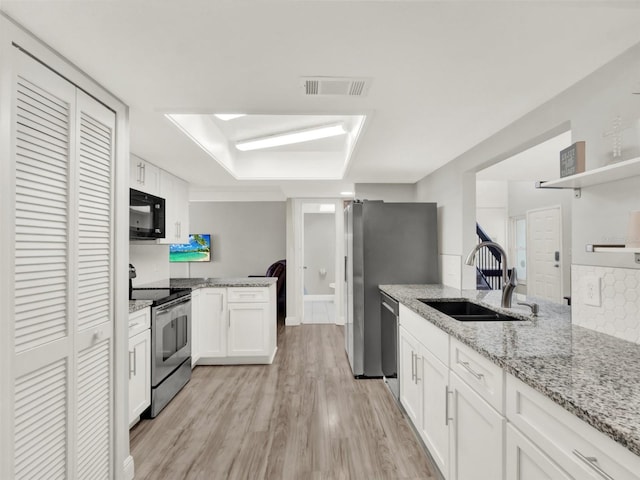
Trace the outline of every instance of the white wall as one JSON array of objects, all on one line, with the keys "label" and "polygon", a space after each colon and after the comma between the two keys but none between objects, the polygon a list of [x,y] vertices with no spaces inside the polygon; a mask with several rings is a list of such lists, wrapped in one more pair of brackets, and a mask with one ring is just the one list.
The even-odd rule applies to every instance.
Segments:
[{"label": "white wall", "polygon": [[190,233],[211,233],[212,249],[212,262],[170,263],[170,277],[218,277],[245,277],[249,275],[263,275],[271,264],[286,257],[286,202],[190,202]]},{"label": "white wall", "polygon": [[153,241],[145,242],[140,241],[129,245],[129,263],[135,265],[137,276],[132,282],[134,288],[147,284],[160,281],[168,281],[170,276],[169,259],[169,245],[157,245]]},{"label": "white wall", "polygon": [[504,181],[476,181],[476,220],[493,241],[498,243],[506,249],[509,249],[507,232],[508,212],[508,184]]},{"label": "white wall", "polygon": [[416,184],[379,184],[361,183],[355,185],[355,198],[362,200],[382,200],[388,202],[415,202]]},{"label": "white wall", "polygon": [[305,294],[312,295],[334,295],[335,289],[329,286],[331,282],[335,285],[335,269],[336,259],[335,252],[336,248],[335,241],[335,213],[304,213],[304,284]]},{"label": "white wall", "polygon": [[[469,212],[475,213],[475,195],[469,195],[471,188],[467,175],[497,162],[571,128],[573,141],[586,140],[587,170],[604,165],[607,161],[611,143],[602,134],[611,127],[611,120],[618,114],[635,125],[640,117],[640,98],[631,94],[638,80],[637,66],[640,62],[640,43],[591,75],[418,182],[416,192],[416,201],[436,201],[439,205],[439,220],[441,253],[464,255],[472,247],[475,234],[473,216]],[[584,245],[593,241],[594,236],[613,235],[624,235],[627,211],[640,208],[639,182],[637,178],[583,190],[581,199],[572,200],[573,227],[572,236],[573,263],[600,265],[624,265],[630,268],[640,268],[633,264],[632,256],[609,254],[584,254]],[[640,153],[640,143],[637,126],[627,130],[623,153],[625,158],[632,158]],[[473,269],[465,269],[463,285],[472,285]],[[614,198],[610,203],[606,198]]]}]

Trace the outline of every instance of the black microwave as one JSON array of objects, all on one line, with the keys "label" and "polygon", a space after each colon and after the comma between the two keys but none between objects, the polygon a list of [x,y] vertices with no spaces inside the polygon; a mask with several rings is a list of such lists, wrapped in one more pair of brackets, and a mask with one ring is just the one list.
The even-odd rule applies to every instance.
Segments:
[{"label": "black microwave", "polygon": [[129,233],[130,239],[148,239],[165,238],[165,199],[130,188],[129,229]]}]

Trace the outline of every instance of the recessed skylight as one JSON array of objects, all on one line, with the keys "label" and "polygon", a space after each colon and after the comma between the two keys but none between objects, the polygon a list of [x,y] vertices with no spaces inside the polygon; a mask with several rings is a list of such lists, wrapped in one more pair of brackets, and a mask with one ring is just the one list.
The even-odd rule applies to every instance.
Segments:
[{"label": "recessed skylight", "polygon": [[214,116],[221,120],[226,121],[227,121],[246,116],[246,114],[214,114]]},{"label": "recessed skylight", "polygon": [[228,121],[218,118],[223,114],[203,113],[165,113],[166,117],[235,178],[241,180],[342,180],[365,122],[365,115],[332,115],[326,114],[310,115],[248,114],[239,121]]},{"label": "recessed skylight", "polygon": [[236,142],[236,148],[242,151],[246,151],[262,149],[291,144],[301,143],[345,134],[346,131],[342,123],[333,125],[326,125],[302,130],[286,132],[259,138],[245,140]]}]

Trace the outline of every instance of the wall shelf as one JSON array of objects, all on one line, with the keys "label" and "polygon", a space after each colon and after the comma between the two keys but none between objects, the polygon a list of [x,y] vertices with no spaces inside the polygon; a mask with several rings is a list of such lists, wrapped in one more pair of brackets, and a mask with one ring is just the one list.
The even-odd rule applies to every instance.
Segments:
[{"label": "wall shelf", "polygon": [[640,247],[636,248],[630,248],[623,245],[613,244],[586,244],[586,252],[603,253],[633,253],[634,255],[635,263],[640,264]]},{"label": "wall shelf", "polygon": [[640,175],[640,157],[633,159],[622,161],[584,172],[555,180],[549,181],[540,181],[535,183],[537,188],[572,189],[579,189],[585,187],[601,184]]}]

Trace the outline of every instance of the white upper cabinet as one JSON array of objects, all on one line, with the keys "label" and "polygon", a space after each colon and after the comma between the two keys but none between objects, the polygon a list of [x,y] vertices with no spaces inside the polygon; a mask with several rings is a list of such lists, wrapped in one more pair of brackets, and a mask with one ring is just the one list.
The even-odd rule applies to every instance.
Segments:
[{"label": "white upper cabinet", "polygon": [[188,185],[185,181],[160,169],[160,197],[165,198],[165,238],[159,240],[159,243],[188,243],[189,231],[189,216]]},{"label": "white upper cabinet", "polygon": [[160,196],[160,178],[161,170],[154,165],[132,154],[130,156],[130,174],[129,178],[130,188],[154,195]]}]

